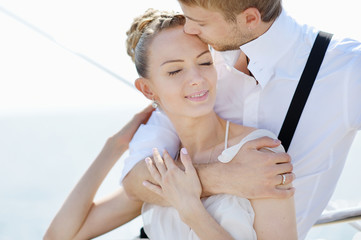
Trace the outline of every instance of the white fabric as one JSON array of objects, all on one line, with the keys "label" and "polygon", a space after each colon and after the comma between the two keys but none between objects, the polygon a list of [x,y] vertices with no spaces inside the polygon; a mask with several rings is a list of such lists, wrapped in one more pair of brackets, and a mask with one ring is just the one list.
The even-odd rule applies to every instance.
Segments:
[{"label": "white fabric", "polygon": [[[267,130],[261,129],[254,131],[241,140],[241,142],[228,148],[223,151],[221,155],[218,156],[218,160],[223,163],[227,163],[233,159],[239,151],[244,144],[249,141],[262,137],[266,136],[272,138],[277,138],[273,133]],[[279,147],[273,148],[265,148],[275,152],[285,152],[284,147],[281,145],[277,146]]]},{"label": "white fabric", "polygon": [[[331,196],[341,172],[349,149],[356,133],[361,127],[361,43],[348,39],[340,39],[334,36],[331,42],[294,136],[288,152],[292,158],[296,179],[293,184],[296,188],[295,201],[299,238],[303,239],[310,228],[319,217]],[[283,11],[281,15],[266,33],[255,40],[241,47],[250,59],[249,68],[259,84],[251,77],[239,72],[225,63],[221,53],[215,51],[214,60],[218,74],[218,89],[215,111],[223,118],[236,123],[269,130],[277,134],[280,129],[317,33],[315,29],[308,26],[299,25]],[[173,142],[173,136],[162,134],[160,138],[154,138],[154,124],[144,128],[141,138],[142,142],[137,142],[139,138],[132,141],[132,147],[137,146],[137,149],[142,149],[155,143],[170,151],[176,151],[179,147]],[[126,166],[145,158],[131,155],[125,162]],[[162,122],[168,123],[166,116],[157,116],[157,126],[164,126]],[[131,167],[126,167],[122,175],[125,176]]]},{"label": "white fabric", "polygon": [[[221,194],[202,199],[203,204],[207,210],[222,227],[235,239],[244,239],[246,240],[257,239],[255,231],[253,227],[254,217],[254,211],[248,199],[226,194]],[[162,207],[154,204],[144,203],[142,210],[142,216],[144,225],[144,229],[149,239],[157,239],[192,240],[199,239],[193,230],[181,220],[176,209],[169,207]],[[233,157],[232,155],[224,153],[230,150],[233,153],[237,153],[243,144],[259,137],[268,136],[276,138],[274,134],[267,130],[259,129],[261,130],[256,130],[247,135],[239,144],[232,146],[222,152],[223,159],[227,162],[231,161]],[[284,152],[283,147],[269,149],[272,151],[277,152]],[[225,141],[228,139],[226,134]]]},{"label": "white fabric", "polygon": [[[153,112],[153,113],[147,124],[145,125],[142,124],[137,131],[129,145],[129,157],[125,161],[121,177],[121,181],[124,177],[140,160],[144,160],[147,156],[152,156],[152,148],[158,148],[162,154],[165,148],[173,158],[179,149],[179,139],[177,134],[172,124],[168,118],[166,118],[164,114],[158,110]],[[166,145],[164,141],[159,141],[156,139],[162,139],[165,138],[167,139]]]}]

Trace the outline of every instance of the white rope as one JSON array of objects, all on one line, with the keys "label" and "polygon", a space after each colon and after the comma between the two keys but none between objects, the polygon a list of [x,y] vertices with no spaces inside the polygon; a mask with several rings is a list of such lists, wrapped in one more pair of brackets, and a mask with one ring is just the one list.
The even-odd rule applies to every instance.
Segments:
[{"label": "white rope", "polygon": [[228,140],[229,126],[229,121],[227,121],[226,124],[225,140],[225,148],[223,149],[227,149],[228,145]]},{"label": "white rope", "polygon": [[35,32],[52,42],[61,48],[71,53],[72,54],[81,58],[92,65],[102,70],[132,88],[135,89],[134,85],[128,81],[118,75],[109,69],[92,59],[82,54],[75,51],[55,40],[55,38],[50,35],[27,21],[23,19],[1,6],[0,7],[0,12],[1,12],[6,15],[20,23],[24,25]]}]

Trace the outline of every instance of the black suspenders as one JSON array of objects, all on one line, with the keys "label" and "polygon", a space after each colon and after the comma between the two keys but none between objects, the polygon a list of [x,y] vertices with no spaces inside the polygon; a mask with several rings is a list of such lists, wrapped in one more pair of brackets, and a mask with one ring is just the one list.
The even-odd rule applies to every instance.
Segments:
[{"label": "black suspenders", "polygon": [[321,65],[333,34],[326,33],[321,31],[319,32],[312,48],[301,77],[294,94],[284,121],[279,134],[278,139],[281,140],[282,144],[287,152],[291,142],[298,123],[307,100]]}]

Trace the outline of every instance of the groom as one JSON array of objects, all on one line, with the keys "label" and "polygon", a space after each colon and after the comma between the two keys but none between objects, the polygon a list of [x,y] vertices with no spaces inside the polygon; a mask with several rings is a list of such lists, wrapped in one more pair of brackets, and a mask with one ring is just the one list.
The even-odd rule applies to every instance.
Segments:
[{"label": "groom", "polygon": [[[244,145],[234,160],[227,164],[213,164],[206,168],[199,166],[198,170],[205,196],[220,193],[234,194],[245,198],[288,197],[293,194],[293,190],[280,190],[276,188],[282,181],[282,173],[286,178],[286,183],[293,181],[293,185],[297,190],[295,194],[295,201],[299,239],[305,238],[308,231],[317,220],[330,199],[342,170],[347,154],[355,135],[361,128],[361,53],[361,43],[348,39],[338,39],[334,37],[331,41],[316,79],[287,154],[263,154],[257,150],[263,147],[274,147],[280,143],[268,138],[257,139]],[[253,0],[249,1],[235,0],[178,0],[187,19],[184,29],[185,33],[196,35],[214,48],[214,60],[220,79],[226,79],[219,82],[216,111],[223,118],[248,126],[267,129],[277,134],[280,130],[292,98],[318,31],[310,26],[301,26],[296,22],[282,9],[281,0]],[[152,117],[148,125],[143,127],[135,137],[130,146],[130,155],[125,164],[123,184],[129,195],[136,199],[152,203],[165,204],[161,199],[145,189],[142,185],[147,170],[143,159],[150,154],[142,149],[154,147],[176,150],[178,142],[168,121],[164,116],[158,114]],[[244,73],[250,75],[252,79],[239,77]],[[292,175],[292,167],[297,179]],[[288,162],[292,159],[292,165]]]}]

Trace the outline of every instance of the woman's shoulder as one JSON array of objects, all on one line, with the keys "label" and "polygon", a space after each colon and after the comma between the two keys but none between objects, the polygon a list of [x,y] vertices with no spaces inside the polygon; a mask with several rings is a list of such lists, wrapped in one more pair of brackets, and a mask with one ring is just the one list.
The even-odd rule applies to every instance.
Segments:
[{"label": "woman's shoulder", "polygon": [[268,130],[264,129],[260,129],[252,127],[249,127],[233,123],[230,123],[229,132],[229,141],[234,142],[236,142],[233,144],[236,144],[245,138],[254,138],[266,137],[277,138],[277,136],[272,132]]},{"label": "woman's shoulder", "polygon": [[[226,163],[232,160],[237,154],[242,147],[246,142],[251,141],[264,136],[272,138],[277,138],[275,134],[267,130],[263,129],[258,129],[246,127],[242,129],[241,127],[233,126],[235,128],[231,134],[231,137],[228,139],[227,146],[218,157],[218,160],[221,162]],[[274,148],[263,148],[266,149],[272,152],[284,152],[284,148],[280,145]]]},{"label": "woman's shoulder", "polygon": [[253,132],[258,130],[257,128],[245,126],[229,122],[229,136],[228,141],[230,145],[230,146],[236,144],[244,138]]}]

